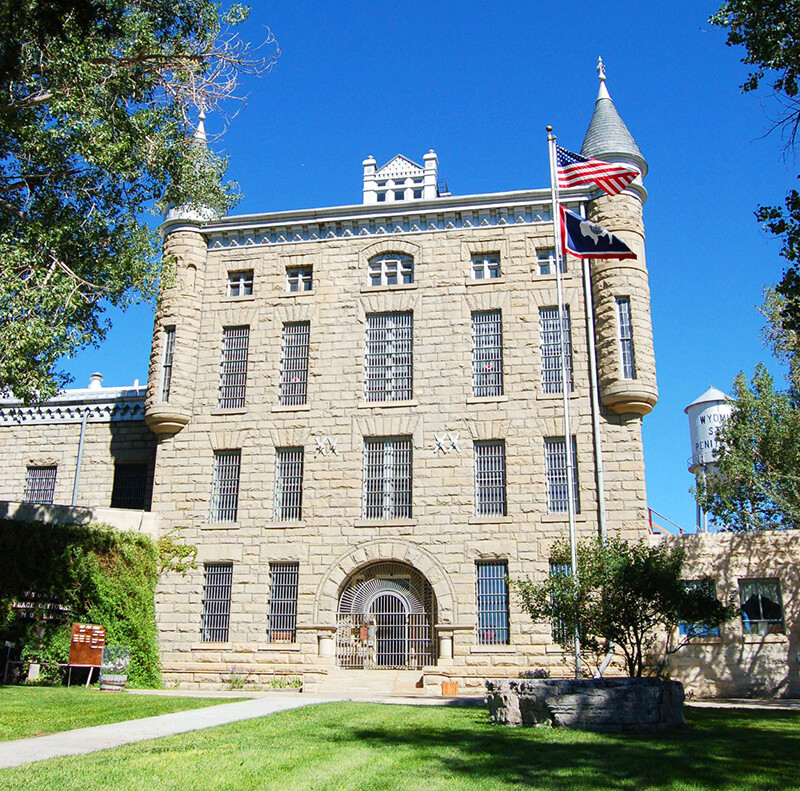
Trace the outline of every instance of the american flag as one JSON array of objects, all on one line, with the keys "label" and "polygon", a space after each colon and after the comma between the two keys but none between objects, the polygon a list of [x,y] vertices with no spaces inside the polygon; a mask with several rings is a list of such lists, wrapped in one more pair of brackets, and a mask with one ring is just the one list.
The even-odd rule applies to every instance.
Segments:
[{"label": "american flag", "polygon": [[558,188],[566,188],[589,184],[594,184],[609,195],[615,195],[623,191],[639,174],[637,170],[621,165],[590,158],[569,151],[556,145]]}]

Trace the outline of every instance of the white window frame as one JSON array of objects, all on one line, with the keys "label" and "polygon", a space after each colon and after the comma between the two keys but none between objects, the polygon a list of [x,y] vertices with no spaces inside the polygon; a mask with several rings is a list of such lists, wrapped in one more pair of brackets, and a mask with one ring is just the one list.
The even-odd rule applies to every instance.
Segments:
[{"label": "white window frame", "polygon": [[214,451],[214,462],[209,515],[209,522],[219,524],[236,523],[238,516],[239,484],[240,480],[241,458],[241,449],[236,449]]},{"label": "white window frame", "polygon": [[489,253],[473,254],[471,257],[471,275],[473,280],[487,280],[498,279],[501,277],[500,258],[500,253]]},{"label": "white window frame", "polygon": [[[555,268],[556,260],[555,248],[541,248],[537,250],[537,270],[538,274],[543,276],[556,274]],[[561,256],[560,263],[561,273],[565,275],[567,271],[566,256]]]},{"label": "white window frame", "polygon": [[244,297],[253,295],[254,272],[251,268],[250,270],[240,270],[228,272],[227,289],[227,297]]},{"label": "white window frame", "polygon": [[219,409],[238,409],[245,408],[250,325],[238,325],[223,328],[222,352],[220,366],[219,403]]},{"label": "white window frame", "polygon": [[[568,502],[566,496],[568,484],[566,445],[563,436],[544,439],[548,513],[568,513]],[[575,515],[580,513],[580,490],[578,474],[577,447],[576,438],[573,434],[572,441],[573,481],[573,506]]]},{"label": "white window frame", "polygon": [[286,291],[289,293],[301,293],[313,291],[313,266],[292,266],[286,268]]},{"label": "white window frame", "polygon": [[505,440],[487,440],[477,441],[473,444],[475,468],[475,516],[482,517],[507,516],[506,458],[505,445]]},{"label": "white window frame", "polygon": [[304,449],[300,447],[280,447],[275,449],[276,454],[275,469],[274,515],[276,522],[297,521],[302,520],[302,507],[304,460]]},{"label": "white window frame", "polygon": [[[541,379],[542,383],[542,391],[547,394],[561,394],[563,390],[563,383],[561,353],[561,343],[558,325],[559,307],[550,307],[540,308]],[[571,318],[569,306],[564,305],[563,328],[566,340],[566,353],[567,379],[570,392],[574,390],[572,342],[571,340]]]},{"label": "white window frame", "polygon": [[[755,635],[764,635],[785,632],[785,611],[782,601],[780,581],[778,578],[744,578],[738,580],[742,627],[744,634]],[[780,617],[768,617],[764,611],[764,599],[778,605]],[[745,611],[746,606],[753,606],[757,603],[759,618],[752,618]],[[757,602],[751,605],[752,596],[758,596]],[[748,597],[748,588],[755,590]],[[769,587],[773,587],[772,591],[764,591]],[[767,593],[773,594],[771,597]]]},{"label": "white window frame", "polygon": [[364,448],[362,514],[365,519],[389,519],[412,518],[413,465],[413,453],[411,437],[364,437]]},{"label": "white window frame", "polygon": [[630,380],[636,379],[636,371],[633,339],[631,306],[629,297],[616,297],[617,310],[618,336],[622,378]]},{"label": "white window frame", "polygon": [[473,374],[473,397],[495,397],[502,396],[504,391],[503,376],[503,348],[502,311],[498,310],[474,311],[471,315],[473,346],[472,366]]},{"label": "white window frame", "polygon": [[367,269],[367,283],[370,287],[410,285],[414,283],[414,260],[412,256],[403,253],[391,252],[375,256],[369,259]]},{"label": "white window frame", "polygon": [[405,312],[366,314],[365,379],[365,398],[367,402],[406,401],[413,399],[413,312]]}]

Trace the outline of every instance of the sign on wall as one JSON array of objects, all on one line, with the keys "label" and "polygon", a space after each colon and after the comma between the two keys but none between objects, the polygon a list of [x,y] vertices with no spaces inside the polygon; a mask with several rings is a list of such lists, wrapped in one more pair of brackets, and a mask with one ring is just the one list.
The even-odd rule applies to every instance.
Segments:
[{"label": "sign on wall", "polygon": [[74,623],[72,627],[72,632],[70,645],[69,660],[69,665],[101,666],[103,651],[105,644],[105,628],[99,625]]}]

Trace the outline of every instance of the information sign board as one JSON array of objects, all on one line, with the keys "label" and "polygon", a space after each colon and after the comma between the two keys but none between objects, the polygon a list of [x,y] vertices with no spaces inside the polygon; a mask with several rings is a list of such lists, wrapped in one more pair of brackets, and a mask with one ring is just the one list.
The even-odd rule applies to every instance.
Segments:
[{"label": "information sign board", "polygon": [[101,666],[103,651],[105,644],[105,628],[100,625],[73,623],[69,657],[69,665],[84,666]]}]

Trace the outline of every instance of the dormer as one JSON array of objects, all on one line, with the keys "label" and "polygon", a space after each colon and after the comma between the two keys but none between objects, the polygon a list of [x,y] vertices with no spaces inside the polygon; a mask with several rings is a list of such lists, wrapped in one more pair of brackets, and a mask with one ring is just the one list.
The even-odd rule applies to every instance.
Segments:
[{"label": "dormer", "polygon": [[397,155],[378,170],[376,160],[371,155],[363,161],[363,204],[408,202],[415,200],[429,200],[438,197],[437,181],[438,157],[431,149],[423,158],[423,167],[401,155]]}]

